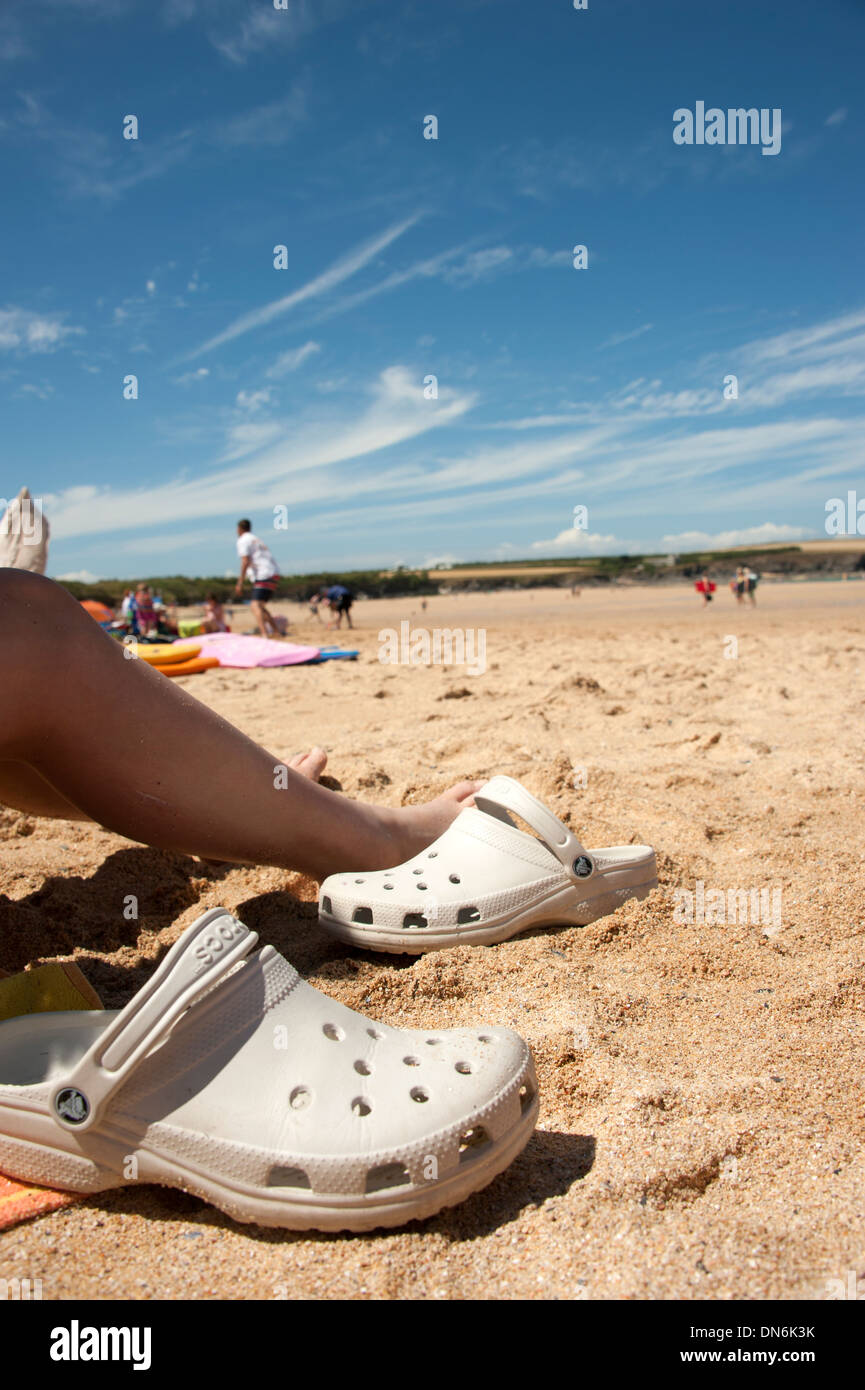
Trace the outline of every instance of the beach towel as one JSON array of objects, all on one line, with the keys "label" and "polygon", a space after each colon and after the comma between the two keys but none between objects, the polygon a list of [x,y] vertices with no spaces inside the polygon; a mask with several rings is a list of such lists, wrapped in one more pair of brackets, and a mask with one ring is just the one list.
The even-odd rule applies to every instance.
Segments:
[{"label": "beach towel", "polygon": [[273,667],[307,663],[313,661],[319,654],[319,648],[253,636],[218,633],[210,633],[195,638],[202,644],[202,656],[216,656],[221,667],[248,669],[260,667]]}]

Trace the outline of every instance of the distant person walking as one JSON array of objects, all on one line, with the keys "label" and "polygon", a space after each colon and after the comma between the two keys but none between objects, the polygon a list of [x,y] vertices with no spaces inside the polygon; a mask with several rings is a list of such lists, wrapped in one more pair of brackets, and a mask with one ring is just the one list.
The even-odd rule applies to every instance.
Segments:
[{"label": "distant person walking", "polygon": [[745,585],[745,571],[743,567],[739,566],[734,577],[730,580],[730,588],[738,604],[742,605],[744,601]]},{"label": "distant person walking", "polygon": [[235,589],[237,596],[242,596],[244,580],[248,576],[252,585],[251,607],[260,635],[264,637],[280,635],[280,627],[266,605],[272,600],[279,581],[279,571],[271,551],[251,530],[251,523],[247,518],[237,522],[237,552],[241,562],[240,574]]},{"label": "distant person walking", "polygon": [[753,571],[750,567],[747,567],[744,573],[744,579],[745,583],[744,592],[751,606],[756,606],[756,589],[759,582],[759,575]]},{"label": "distant person walking", "polygon": [[704,607],[708,605],[712,600],[716,588],[716,584],[710,580],[707,573],[705,571],[695,584],[696,591],[701,595]]},{"label": "distant person walking", "polygon": [[340,629],[342,624],[342,617],[346,616],[348,628],[353,628],[351,617],[351,610],[354,600],[354,596],[348,588],[341,584],[336,584],[325,590],[325,596],[328,601],[331,611],[334,615],[335,621],[330,626]]}]

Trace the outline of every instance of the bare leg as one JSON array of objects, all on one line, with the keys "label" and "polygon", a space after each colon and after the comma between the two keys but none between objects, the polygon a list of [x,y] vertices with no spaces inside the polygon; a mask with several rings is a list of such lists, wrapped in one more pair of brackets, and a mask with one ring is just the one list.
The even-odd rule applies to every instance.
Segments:
[{"label": "bare leg", "polygon": [[262,601],[256,600],[251,600],[251,609],[256,622],[258,632],[261,636],[268,637],[271,633],[277,631],[272,618],[266,606]]},{"label": "bare leg", "polygon": [[[86,821],[92,819],[65,798],[31,766],[25,762],[0,762],[0,803],[34,816],[50,818]],[[326,765],[327,755],[321,748],[315,748],[308,753],[294,755],[287,765],[313,781],[318,781]]]},{"label": "bare leg", "polygon": [[0,761],[0,803],[34,816],[75,820],[89,820],[90,818],[65,798],[40,775],[34,768],[23,762]]},{"label": "bare leg", "polygon": [[[66,815],[68,805],[113,831],[154,846],[213,859],[279,865],[320,877],[338,870],[385,868],[403,861],[438,837],[480,785],[464,782],[426,806],[396,809],[368,806],[333,793],[265,750],[143,661],[127,658],[123,647],[108,637],[63,589],[38,575],[0,569],[0,646],[5,674],[0,685],[0,764],[24,763],[36,773],[24,795],[43,797],[42,806]],[[52,804],[41,790],[42,781],[60,797]]]}]

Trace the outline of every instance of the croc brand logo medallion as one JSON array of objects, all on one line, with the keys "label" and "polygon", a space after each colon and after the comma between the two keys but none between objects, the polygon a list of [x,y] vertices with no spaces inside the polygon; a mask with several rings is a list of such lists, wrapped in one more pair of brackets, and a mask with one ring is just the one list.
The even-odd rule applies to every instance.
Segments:
[{"label": "croc brand logo medallion", "polygon": [[55,1100],[55,1108],[57,1115],[69,1124],[75,1125],[83,1123],[88,1117],[90,1113],[90,1105],[85,1095],[77,1089],[69,1087],[60,1091]]},{"label": "croc brand logo medallion", "polygon": [[574,874],[579,877],[589,877],[593,871],[593,865],[591,860],[585,856],[580,856],[574,861],[573,868]]}]

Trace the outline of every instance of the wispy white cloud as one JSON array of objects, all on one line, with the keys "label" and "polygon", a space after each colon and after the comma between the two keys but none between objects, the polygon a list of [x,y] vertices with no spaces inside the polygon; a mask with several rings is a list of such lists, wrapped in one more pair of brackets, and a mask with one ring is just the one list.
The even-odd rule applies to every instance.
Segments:
[{"label": "wispy white cloud", "polygon": [[654,325],[651,323],[646,323],[632,330],[620,333],[615,333],[611,335],[600,344],[601,349],[613,347],[640,337],[653,329]]},{"label": "wispy white cloud", "polygon": [[256,391],[241,390],[236,397],[236,404],[242,410],[252,413],[256,412],[271,401],[270,388],[263,388]]},{"label": "wispy white cloud", "polygon": [[459,264],[448,266],[443,272],[443,279],[458,285],[469,285],[487,277],[514,260],[514,251],[506,246],[497,246],[481,250],[471,252]]},{"label": "wispy white cloud", "polygon": [[54,576],[59,582],[77,582],[86,584],[90,584],[98,582],[100,576],[87,569],[79,569],[81,570],[67,572]]},{"label": "wispy white cloud", "polygon": [[299,347],[283,352],[265,372],[266,377],[270,379],[277,379],[297,370],[307,359],[321,351],[320,344],[311,340]]},{"label": "wispy white cloud", "polygon": [[837,126],[843,124],[847,117],[848,112],[846,107],[842,107],[833,111],[825,120],[824,125],[828,127]]},{"label": "wispy white cloud", "polygon": [[335,262],[326,270],[296,290],[237,319],[224,330],[181,359],[188,360],[210,351],[242,335],[267,324],[305,302],[325,294],[357,273],[418,221],[419,213],[389,227],[382,233],[368,240]]},{"label": "wispy white cloud", "polygon": [[50,112],[32,92],[18,92],[18,104],[0,116],[0,134],[9,133],[21,139],[27,136],[44,143],[69,196],[95,198],[111,203],[143,184],[158,179],[195,156],[199,161],[222,159],[234,149],[280,145],[293,138],[306,119],[308,91],[303,81],[297,80],[281,99],[228,116],[213,117],[163,135],[151,128],[140,140],[121,140],[103,130],[88,129]]},{"label": "wispy white cloud", "polygon": [[663,544],[673,550],[684,551],[703,549],[723,549],[740,545],[795,542],[813,533],[802,527],[770,522],[766,522],[759,525],[723,531],[713,534],[697,530],[662,536]]},{"label": "wispy white cloud", "polygon": [[25,354],[54,352],[70,338],[84,333],[84,328],[66,325],[62,314],[41,314],[16,307],[10,306],[0,311],[0,349]]},{"label": "wispy white cloud", "polygon": [[223,119],[204,129],[203,133],[211,142],[229,149],[250,146],[274,146],[284,144],[308,118],[308,90],[304,82],[296,81],[288,95],[253,109]]},{"label": "wispy white cloud", "polygon": [[183,374],[175,379],[175,383],[181,385],[187,385],[193,382],[207,378],[210,374],[210,369],[206,367],[199,367]]},{"label": "wispy white cloud", "polygon": [[[334,420],[330,408],[323,420],[311,420],[301,427],[296,420],[286,423],[262,422],[272,442],[249,457],[249,442],[234,432],[230,441],[246,455],[241,462],[229,452],[222,461],[234,466],[204,470],[199,478],[182,477],[157,489],[150,486],[128,489],[80,485],[44,499],[58,537],[130,530],[163,522],[165,515],[188,520],[229,514],[240,509],[271,508],[276,502],[331,497],[337,487],[342,495],[381,487],[377,473],[351,483],[344,468],[359,461],[451,424],[472,407],[475,397],[446,388],[440,389],[438,401],[425,399],[421,380],[404,366],[393,366],[382,372],[366,396],[364,410],[354,419]],[[388,480],[416,488],[423,480],[423,467],[396,464]],[[330,471],[339,466],[339,477]]]},{"label": "wispy white cloud", "polygon": [[529,548],[533,551],[553,555],[560,553],[571,555],[593,555],[645,553],[646,547],[641,541],[624,540],[612,534],[593,533],[580,528],[567,528],[551,539],[532,542]]},{"label": "wispy white cloud", "polygon": [[[339,19],[349,10],[347,0],[285,0],[278,10],[270,3],[266,8],[262,5],[249,11],[238,26],[225,33],[211,31],[210,38],[215,48],[232,63],[243,66],[252,55],[279,45],[292,47],[315,30]],[[237,12],[228,6],[228,14]]]},{"label": "wispy white cloud", "polygon": [[18,389],[18,394],[24,394],[31,395],[41,400],[47,400],[54,392],[54,388],[49,384],[40,384],[24,383]]}]

